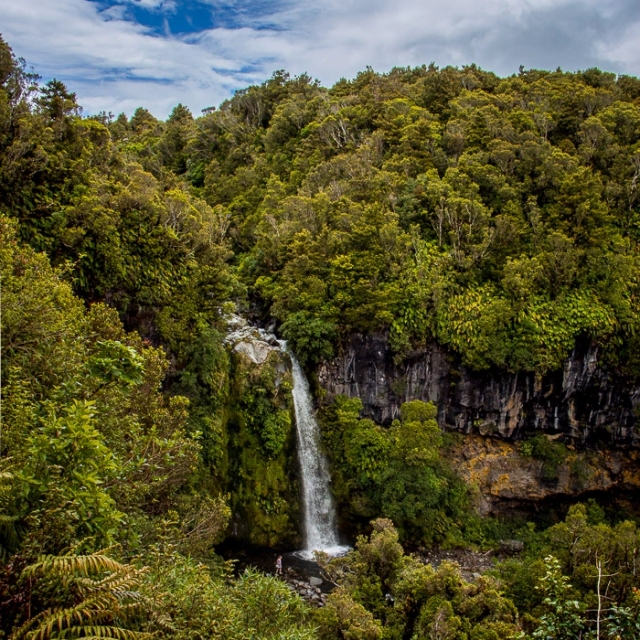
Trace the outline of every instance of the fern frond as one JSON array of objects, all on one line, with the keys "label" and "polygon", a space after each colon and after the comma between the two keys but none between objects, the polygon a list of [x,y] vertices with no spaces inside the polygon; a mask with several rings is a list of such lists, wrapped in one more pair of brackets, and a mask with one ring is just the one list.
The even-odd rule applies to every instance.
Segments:
[{"label": "fern frond", "polygon": [[79,574],[87,577],[93,574],[100,574],[108,571],[118,573],[130,571],[131,568],[118,562],[107,556],[98,554],[91,554],[89,555],[43,556],[40,560],[26,568],[23,572],[24,577],[29,577],[50,572],[60,575],[72,575]]},{"label": "fern frond", "polygon": [[137,574],[130,574],[120,575],[114,573],[100,580],[95,580],[88,578],[77,578],[76,583],[84,593],[92,593],[107,590],[116,593],[131,591],[141,583],[141,576]]},{"label": "fern frond", "polygon": [[129,565],[124,565],[99,552],[89,555],[44,556],[22,572],[22,577],[36,578],[42,582],[57,580],[66,585],[73,585],[81,599],[75,606],[47,609],[12,634],[9,640],[51,640],[67,638],[113,638],[117,640],[141,640],[151,637],[152,634],[127,630],[121,626],[129,617],[142,611],[146,602],[138,589],[145,571]]},{"label": "fern frond", "polygon": [[133,631],[121,628],[122,627],[88,625],[88,626],[75,627],[53,637],[56,638],[81,638],[85,639],[94,638],[110,638],[118,640],[146,640],[152,637],[153,634],[146,632]]},{"label": "fern frond", "polygon": [[71,608],[53,610],[49,610],[35,629],[32,629],[15,636],[16,640],[21,637],[27,640],[49,640],[50,638],[57,637],[78,625],[97,624],[104,622],[108,622],[112,617],[112,613],[108,608],[100,609],[90,609],[85,607],[86,602]]},{"label": "fern frond", "polygon": [[103,638],[112,638],[118,640],[147,640],[153,637],[153,633],[128,630],[121,627],[103,625],[97,624],[81,625],[77,625],[60,629],[50,624],[42,624],[37,629],[20,636],[12,635],[11,639],[20,637],[26,640],[49,640]]},{"label": "fern frond", "polygon": [[24,623],[22,626],[15,630],[10,637],[10,640],[19,640],[25,637],[31,628],[33,628],[38,622],[40,620],[50,614],[52,610],[45,610]]},{"label": "fern frond", "polygon": [[146,573],[146,569],[137,569],[127,565],[122,566],[127,570],[123,571],[113,572],[103,577],[98,578],[84,577],[80,577],[76,578],[77,583],[89,589],[99,589],[116,588],[117,584],[121,583],[138,584],[142,581],[142,576]]},{"label": "fern frond", "polygon": [[169,614],[157,611],[152,611],[150,617],[155,626],[162,630],[166,632],[175,632],[176,628],[170,615]]}]

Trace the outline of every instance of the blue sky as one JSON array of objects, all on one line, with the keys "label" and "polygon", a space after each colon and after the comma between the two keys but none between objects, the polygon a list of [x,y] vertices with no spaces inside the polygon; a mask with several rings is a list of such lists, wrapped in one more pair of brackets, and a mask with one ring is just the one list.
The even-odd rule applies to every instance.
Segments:
[{"label": "blue sky", "polygon": [[329,85],[342,77],[351,77],[368,65],[382,72],[396,66],[427,64],[433,61],[440,66],[473,63],[503,75],[517,72],[518,67],[581,69],[596,66],[619,73],[640,74],[640,2],[636,0],[323,0],[117,0],[0,0],[0,31],[18,55],[24,57],[44,79],[59,78],[75,91],[87,114],[104,110],[131,114],[139,105],[164,118],[178,102],[188,105],[196,115],[205,107],[217,105],[235,90],[268,78],[274,70],[285,69],[294,75],[305,72]]}]

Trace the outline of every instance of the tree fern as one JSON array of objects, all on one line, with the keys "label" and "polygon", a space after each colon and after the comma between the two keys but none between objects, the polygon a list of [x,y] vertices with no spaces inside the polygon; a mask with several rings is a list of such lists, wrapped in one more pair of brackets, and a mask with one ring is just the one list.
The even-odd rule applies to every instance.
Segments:
[{"label": "tree fern", "polygon": [[144,570],[118,562],[101,552],[87,555],[44,556],[37,562],[27,567],[22,573],[22,579],[43,583],[58,583],[72,592],[75,602],[72,606],[48,608],[26,622],[10,636],[11,640],[50,640],[68,638],[114,638],[120,640],[139,640],[150,637],[150,633],[124,628],[132,617],[144,612],[146,603],[138,590]]},{"label": "tree fern", "polygon": [[108,573],[107,578],[117,575],[129,574],[127,569],[138,571],[127,565],[123,565],[100,552],[87,555],[66,555],[62,556],[46,555],[41,557],[39,561],[26,568],[22,574],[26,577],[36,576],[39,574],[47,576],[64,576],[71,577],[99,575]]}]

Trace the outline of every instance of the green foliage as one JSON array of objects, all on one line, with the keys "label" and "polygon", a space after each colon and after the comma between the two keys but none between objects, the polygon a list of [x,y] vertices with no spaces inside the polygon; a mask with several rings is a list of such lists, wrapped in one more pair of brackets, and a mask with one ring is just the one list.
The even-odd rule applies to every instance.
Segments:
[{"label": "green foliage", "polygon": [[[52,543],[55,549],[75,543],[88,536],[92,537],[98,546],[104,546],[113,542],[122,516],[117,510],[113,499],[102,486],[119,472],[119,467],[95,426],[95,408],[91,402],[77,402],[67,408],[63,416],[50,415],[46,426],[27,440],[25,451],[25,465],[16,475],[15,488],[20,500],[24,502],[23,510],[33,518],[46,517],[49,539],[42,540],[43,550],[50,551]],[[48,512],[42,513],[41,504],[48,505]]]},{"label": "green foliage", "polygon": [[271,413],[265,420],[261,435],[264,447],[267,453],[272,456],[276,456],[283,451],[284,446],[290,434],[292,425],[290,410],[279,410],[275,413]]},{"label": "green foliage", "polygon": [[347,640],[380,640],[383,636],[382,626],[363,605],[354,601],[350,595],[343,589],[338,589],[329,595],[327,605],[318,612],[315,618],[319,626],[319,637],[328,640],[335,638],[343,638]]},{"label": "green foliage", "polygon": [[[11,638],[97,637],[142,638],[149,634],[191,637],[188,625],[157,590],[151,598],[144,594],[161,583],[158,576],[181,575],[189,593],[200,585],[189,577],[189,561],[177,553],[157,563],[155,578],[147,586],[145,573],[91,551],[118,539],[127,553],[150,558],[155,540],[173,543],[184,553],[211,558],[211,545],[220,541],[231,514],[219,487],[209,484],[199,456],[198,433],[188,431],[200,423],[190,417],[187,397],[160,394],[169,364],[163,350],[152,347],[135,334],[126,334],[115,311],[97,302],[88,309],[74,296],[62,273],[51,268],[46,257],[16,242],[12,224],[2,219],[0,252],[3,290],[3,450],[16,460],[11,474],[2,472],[1,513],[3,559],[9,563],[0,570],[1,630]],[[265,608],[278,612],[274,634],[284,638],[311,638],[312,630],[305,622],[307,608],[280,583],[253,574],[234,586],[217,577],[214,589],[201,593],[212,618],[199,611],[204,637],[245,638],[255,632],[267,638]],[[228,384],[228,358],[213,327],[185,352],[191,359],[180,384],[196,398],[198,412],[206,405],[222,411]],[[290,442],[290,406],[286,380],[276,384],[277,369],[264,373],[262,383],[275,402],[266,422],[265,447],[272,452],[283,448],[283,430]],[[281,450],[271,475],[288,487],[287,458]],[[35,561],[39,553],[58,554],[72,546],[71,553]],[[272,501],[272,478],[259,498]],[[273,541],[292,525],[285,515],[285,525],[276,530]],[[210,574],[201,566],[196,574]]]},{"label": "green foliage", "polygon": [[579,504],[571,507],[565,521],[550,528],[549,534],[553,552],[561,563],[562,569],[568,572],[574,584],[584,593],[591,594],[586,600],[593,605],[593,595],[597,588],[598,563],[602,568],[603,573],[607,575],[606,581],[608,594],[615,602],[623,603],[631,596],[635,583],[633,575],[635,570],[633,565],[636,557],[640,535],[636,523],[624,521],[612,526],[603,522],[592,524],[589,520],[589,513],[585,505]]},{"label": "green foliage", "polygon": [[363,404],[358,398],[351,399],[339,395],[333,404],[322,408],[319,413],[323,441],[326,443],[331,462],[332,482],[332,490],[339,504],[339,510],[343,518],[370,518],[375,516],[378,508],[375,498],[374,491],[387,464],[389,446],[387,436],[381,428],[370,420],[358,418]]},{"label": "green foliage", "polygon": [[493,366],[541,372],[558,368],[579,337],[585,334],[631,365],[633,356],[620,346],[635,334],[637,271],[635,244],[637,110],[632,78],[594,85],[590,74],[530,71],[504,80],[474,67],[438,69],[434,66],[394,70],[382,75],[369,71],[327,90],[305,77],[292,79],[282,73],[195,119],[181,106],[163,124],[141,112],[130,122],[113,123],[112,132],[129,127],[128,152],[156,177],[185,176],[217,215],[239,259],[241,278],[265,309],[281,321],[282,331],[306,366],[333,356],[342,337],[353,331],[368,332],[389,329],[398,358],[433,336],[459,353],[465,363],[479,370]]},{"label": "green foliage", "polygon": [[545,558],[546,573],[542,576],[538,587],[544,596],[543,605],[547,612],[542,615],[532,637],[539,638],[578,639],[582,637],[585,630],[585,622],[582,615],[580,603],[576,600],[570,599],[570,585],[567,577],[562,575],[559,562],[552,556]]},{"label": "green foliage", "polygon": [[287,318],[281,326],[281,331],[286,340],[290,342],[294,352],[300,354],[300,361],[302,365],[316,364],[324,360],[330,359],[333,354],[333,341],[335,337],[335,328],[332,323],[321,318],[317,318],[305,311],[300,311]]},{"label": "green foliage", "polygon": [[297,471],[294,450],[293,408],[291,394],[291,378],[288,369],[288,358],[281,352],[273,350],[263,364],[257,366],[241,354],[233,353],[233,370],[231,376],[231,403],[228,423],[230,468],[227,482],[236,523],[243,522],[239,534],[260,545],[292,544],[298,537],[298,504]]},{"label": "green foliage", "polygon": [[153,534],[148,519],[172,509],[198,465],[198,443],[186,433],[188,400],[180,396],[164,397],[158,392],[168,366],[164,353],[145,344],[136,334],[126,334],[115,312],[96,302],[88,311],[63,280],[63,274],[52,269],[44,257],[17,243],[12,225],[4,220],[0,229],[2,236],[1,264],[3,279],[3,450],[14,458],[17,470],[13,484],[13,517],[18,517],[31,545],[44,545],[38,550],[56,553],[77,540],[90,536],[91,544],[99,546],[117,537],[135,545],[140,538]]},{"label": "green foliage", "polygon": [[371,523],[374,529],[369,539],[363,536],[358,539],[355,550],[345,557],[330,561],[325,569],[341,587],[328,599],[326,607],[318,612],[316,619],[320,626],[320,638],[342,637],[366,640],[380,638],[417,638],[430,637],[462,640],[466,638],[490,638],[499,640],[515,637],[518,631],[515,606],[501,592],[499,584],[494,580],[484,577],[472,584],[462,580],[457,566],[451,563],[443,563],[436,569],[406,555],[398,542],[398,535],[390,520],[379,519]]},{"label": "green foliage", "polygon": [[84,341],[77,338],[85,332],[83,304],[73,294],[69,285],[50,266],[46,257],[18,244],[16,237],[16,225],[6,218],[0,218],[0,268],[2,280],[2,326],[3,432],[2,451],[11,455],[32,427],[34,419],[30,405],[34,399],[41,400],[49,396],[55,388],[60,388],[82,368],[84,363]]},{"label": "green foliage", "polygon": [[401,406],[401,419],[386,430],[367,419],[359,419],[359,413],[362,406],[360,400],[338,397],[333,405],[323,409],[321,416],[324,439],[328,446],[334,477],[334,492],[340,501],[343,514],[361,522],[363,518],[381,514],[392,519],[405,540],[429,544],[435,542],[456,543],[469,501],[468,489],[439,455],[443,443],[441,431],[435,420],[436,410],[435,405],[418,401],[407,402]]},{"label": "green foliage", "polygon": [[603,627],[609,638],[615,639],[638,636],[640,633],[640,607],[638,601],[638,593],[635,592],[634,597],[635,601],[631,607],[621,607],[613,604],[607,613]]},{"label": "green foliage", "polygon": [[424,542],[443,541],[460,520],[467,503],[466,489],[462,483],[440,458],[440,448],[442,444],[441,432],[435,420],[436,406],[418,401],[412,401],[401,406],[402,420],[393,424],[388,434],[392,443],[388,466],[380,482],[380,497],[382,513],[392,519],[406,538]]},{"label": "green foliage", "polygon": [[17,543],[16,522],[19,518],[14,514],[12,488],[14,476],[11,472],[3,468],[0,468],[0,560],[6,560],[8,553],[15,549]]},{"label": "green foliage", "polygon": [[90,374],[101,380],[105,384],[121,382],[130,385],[140,384],[143,380],[143,369],[144,363],[143,359],[133,348],[116,341],[98,341],[98,353],[90,358],[88,362],[88,370]]},{"label": "green foliage", "polygon": [[141,640],[152,637],[150,633],[141,632],[138,625],[141,618],[152,616],[153,606],[139,592],[145,572],[130,565],[120,563],[101,553],[87,555],[44,556],[24,568],[15,588],[22,597],[13,597],[17,606],[12,612],[4,608],[3,626],[11,621],[16,627],[9,637],[13,640],[43,640],[69,638],[118,638],[122,640]]},{"label": "green foliage", "polygon": [[85,555],[45,556],[23,569],[16,584],[13,610],[0,603],[2,616],[0,629],[11,629],[11,622],[15,625],[9,638],[33,640],[37,639],[106,637],[133,640],[153,637],[186,639],[195,637],[237,640],[253,637],[293,640],[310,640],[315,637],[306,604],[280,581],[249,570],[231,583],[227,572],[208,568],[165,546],[152,549],[148,557],[149,566],[139,567],[118,562],[104,553]]},{"label": "green foliage", "polygon": [[236,391],[242,411],[242,417],[247,426],[260,438],[264,452],[271,457],[276,457],[283,452],[286,442],[290,440],[292,424],[292,407],[290,395],[291,382],[284,379],[283,364],[275,361],[277,354],[272,354],[267,363],[260,368],[256,375],[245,363],[239,363],[236,372]]},{"label": "green foliage", "polygon": [[568,456],[568,451],[565,445],[550,439],[544,435],[537,435],[532,438],[522,441],[519,445],[521,455],[532,457],[543,462],[543,468],[544,476],[551,480],[556,479],[559,465],[565,462]]},{"label": "green foliage", "polygon": [[174,389],[190,398],[189,424],[191,432],[199,435],[204,460],[211,470],[212,474],[220,480],[226,476],[228,470],[227,449],[228,444],[224,424],[224,413],[229,393],[229,360],[228,355],[222,343],[222,335],[215,329],[211,327],[202,330],[194,340],[190,341],[184,351],[185,365],[180,374],[180,379]]},{"label": "green foliage", "polygon": [[635,630],[639,613],[635,583],[635,565],[639,538],[636,524],[627,520],[611,526],[603,520],[603,511],[591,502],[587,505],[578,504],[570,508],[565,520],[527,539],[527,550],[523,558],[507,560],[498,569],[498,574],[524,617],[525,627],[533,633],[533,637],[584,638],[596,637],[597,621],[600,621],[601,637],[615,638],[619,628]]},{"label": "green foliage", "polygon": [[158,636],[181,640],[194,637],[230,640],[243,640],[250,637],[282,640],[311,640],[315,635],[309,621],[309,613],[305,603],[282,582],[272,577],[248,570],[236,580],[230,581],[224,572],[214,571],[166,548],[155,550],[150,557],[150,570],[147,574],[143,591],[157,606],[159,610],[170,614],[170,618],[157,621],[155,631]]}]

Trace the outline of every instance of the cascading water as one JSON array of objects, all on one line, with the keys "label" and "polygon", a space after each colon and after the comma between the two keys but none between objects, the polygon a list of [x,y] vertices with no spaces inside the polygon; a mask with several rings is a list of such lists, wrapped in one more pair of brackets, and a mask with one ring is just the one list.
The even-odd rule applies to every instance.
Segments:
[{"label": "cascading water", "polygon": [[337,532],[335,508],[330,487],[330,478],[327,460],[320,448],[320,428],[313,411],[313,404],[308,382],[302,368],[294,354],[288,349],[285,341],[278,341],[282,348],[290,357],[292,365],[293,387],[292,391],[298,440],[298,454],[301,471],[302,492],[304,516],[304,536],[305,550],[299,554],[312,560],[314,551],[322,551],[330,555],[341,555],[350,549],[340,545]]},{"label": "cascading water", "polygon": [[232,345],[235,351],[242,353],[254,363],[260,365],[265,362],[272,350],[279,349],[287,353],[291,361],[293,382],[292,394],[294,403],[298,446],[298,455],[301,473],[303,512],[304,550],[298,553],[303,559],[314,559],[314,551],[322,551],[330,555],[341,555],[351,548],[339,545],[334,504],[330,486],[330,477],[327,460],[320,448],[320,429],[313,411],[313,401],[305,374],[296,357],[287,347],[286,341],[279,340],[271,333],[261,328],[252,326],[243,317],[231,315],[226,319],[230,330],[225,339],[225,343]]}]

